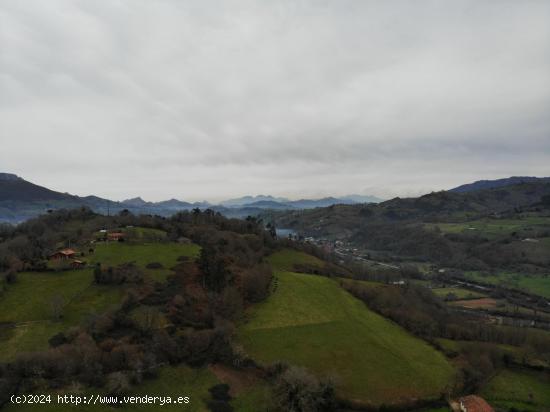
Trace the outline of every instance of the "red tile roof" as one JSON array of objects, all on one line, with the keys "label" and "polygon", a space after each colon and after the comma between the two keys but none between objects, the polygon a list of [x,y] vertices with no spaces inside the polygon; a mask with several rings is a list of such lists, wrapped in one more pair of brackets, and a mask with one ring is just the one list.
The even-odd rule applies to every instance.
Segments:
[{"label": "red tile roof", "polygon": [[72,249],[62,249],[52,254],[51,256],[59,255],[60,254],[66,256],[70,256],[75,254],[76,252]]},{"label": "red tile roof", "polygon": [[459,399],[460,404],[464,408],[466,412],[494,412],[494,409],[482,398],[478,396],[474,395],[469,395]]}]

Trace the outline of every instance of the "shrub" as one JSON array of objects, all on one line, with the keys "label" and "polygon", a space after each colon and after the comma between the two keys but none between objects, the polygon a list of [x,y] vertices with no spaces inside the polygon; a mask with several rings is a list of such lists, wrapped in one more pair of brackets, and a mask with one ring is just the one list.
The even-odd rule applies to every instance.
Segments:
[{"label": "shrub", "polygon": [[129,380],[126,374],[122,372],[115,372],[107,375],[107,389],[110,395],[122,395],[126,393],[130,389],[130,385]]},{"label": "shrub", "polygon": [[5,278],[6,283],[11,284],[15,283],[17,280],[17,272],[11,270],[6,273]]},{"label": "shrub", "polygon": [[208,389],[213,399],[219,401],[227,401],[231,400],[231,396],[229,394],[229,389],[230,389],[229,385],[225,384],[217,384]]},{"label": "shrub", "polygon": [[50,338],[48,342],[51,347],[56,347],[66,343],[68,341],[65,335],[61,332],[60,332]]},{"label": "shrub", "polygon": [[308,372],[304,368],[294,367],[290,367],[280,375],[275,388],[275,393],[276,399],[281,409],[296,412],[325,411],[334,411],[336,405],[334,389],[332,383],[328,382],[322,382]]},{"label": "shrub", "polygon": [[103,271],[98,265],[94,270],[94,281],[99,284],[111,284],[134,283],[142,283],[144,278],[142,271],[133,263],[126,263],[115,267],[110,267]]},{"label": "shrub", "polygon": [[247,301],[254,302],[258,302],[266,298],[269,292],[269,288],[272,278],[272,271],[269,265],[261,264],[253,267],[245,271],[242,275],[242,284],[244,296]]}]

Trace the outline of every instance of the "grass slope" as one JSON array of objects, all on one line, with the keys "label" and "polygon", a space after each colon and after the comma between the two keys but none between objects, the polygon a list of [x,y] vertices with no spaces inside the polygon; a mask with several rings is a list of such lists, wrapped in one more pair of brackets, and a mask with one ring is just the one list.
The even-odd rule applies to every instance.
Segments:
[{"label": "grass slope", "polygon": [[[31,272],[19,273],[17,282],[9,287],[0,298],[0,343],[3,349],[0,353],[0,360],[11,360],[17,353],[45,349],[48,345],[48,339],[55,334],[71,326],[79,324],[85,317],[95,313],[99,313],[120,302],[123,295],[123,288],[115,286],[101,286],[92,284],[93,275],[91,270],[77,270],[56,273],[50,272],[35,273]],[[53,321],[52,301],[61,297],[64,306],[62,319],[58,321]]]},{"label": "grass slope", "polygon": [[499,236],[506,235],[523,230],[531,230],[535,232],[546,229],[550,224],[550,218],[541,216],[529,216],[519,219],[482,219],[459,223],[448,223],[426,224],[426,227],[432,228],[436,226],[444,233],[463,233],[478,234],[492,238]]},{"label": "grass slope", "polygon": [[[123,263],[132,262],[143,269],[153,280],[163,281],[166,277],[171,272],[170,268],[176,265],[178,257],[182,256],[195,257],[199,255],[200,247],[194,244],[162,243],[135,244],[123,242],[111,242],[107,243],[100,243],[96,245],[94,253],[88,257],[91,263],[100,263],[104,266],[115,266]],[[162,269],[145,269],[146,264],[156,262],[160,263],[165,267]]]},{"label": "grass slope", "polygon": [[546,275],[524,274],[505,272],[501,272],[497,274],[487,274],[475,271],[465,272],[465,276],[475,281],[496,285],[501,285],[518,289],[537,295],[550,298],[550,276]]},{"label": "grass slope", "polygon": [[97,244],[94,253],[89,257],[93,263],[99,262],[106,265],[115,265],[128,262],[133,262],[137,265],[143,267],[149,263],[154,262],[162,263],[167,268],[176,265],[178,256],[186,256],[193,257],[198,256],[200,249],[199,245],[191,244],[165,243],[133,244],[122,242],[108,242],[110,243]]},{"label": "grass slope", "polygon": [[[454,377],[454,371],[443,355],[424,342],[412,336],[397,325],[369,310],[366,306],[339,287],[335,281],[327,278],[283,271],[277,271],[278,287],[268,300],[254,308],[249,321],[240,328],[239,339],[247,351],[253,358],[266,363],[280,360],[306,367],[320,376],[328,376],[335,379],[338,392],[342,396],[364,402],[379,404],[420,397],[437,397]],[[304,259],[304,255],[286,251],[280,252],[270,259],[276,268],[287,267],[293,264],[292,258]]]},{"label": "grass slope", "polygon": [[439,297],[444,298],[450,294],[454,295],[455,299],[474,299],[479,298],[487,296],[478,292],[462,288],[447,287],[445,288],[434,288],[430,290]]},{"label": "grass slope", "polygon": [[271,265],[275,270],[290,271],[294,270],[294,265],[299,264],[306,264],[320,267],[324,266],[324,262],[316,257],[309,255],[305,253],[290,249],[284,249],[269,256],[268,260]]},{"label": "grass slope", "polygon": [[493,405],[507,410],[513,407],[520,410],[533,411],[550,411],[550,379],[546,374],[527,371],[518,371],[505,369],[492,378],[483,390],[481,394]]},{"label": "grass slope", "polygon": [[[40,350],[47,348],[49,338],[57,333],[80,323],[88,316],[102,312],[119,303],[124,295],[124,286],[108,286],[94,285],[92,269],[58,272],[26,272],[18,274],[18,281],[9,287],[0,297],[0,343],[4,349],[0,353],[0,360],[11,360],[20,352]],[[137,244],[111,242],[97,245],[94,252],[85,258],[91,263],[101,262],[104,266],[115,265],[132,261],[144,269],[149,276],[158,281],[164,280],[180,256],[196,257],[200,249],[197,245],[189,244],[163,243]],[[63,318],[59,321],[53,321],[52,301],[60,298],[63,303]],[[164,269],[145,269],[146,264],[157,261],[163,264]]]}]

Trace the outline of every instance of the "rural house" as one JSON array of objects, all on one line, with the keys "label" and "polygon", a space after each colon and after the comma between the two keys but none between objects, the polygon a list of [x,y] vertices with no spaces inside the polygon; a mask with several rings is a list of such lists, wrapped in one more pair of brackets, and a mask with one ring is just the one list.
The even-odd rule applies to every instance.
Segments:
[{"label": "rural house", "polygon": [[463,412],[494,412],[494,409],[482,398],[478,396],[474,395],[469,395],[459,399],[460,409]]},{"label": "rural house", "polygon": [[107,234],[107,239],[110,241],[123,241],[125,237],[125,234],[121,232],[113,232]]},{"label": "rural house", "polygon": [[49,256],[50,260],[66,260],[74,258],[76,253],[73,249],[63,249],[54,253]]},{"label": "rural house", "polygon": [[77,269],[82,268],[86,266],[86,262],[79,260],[75,259],[71,262],[71,266],[73,269]]}]

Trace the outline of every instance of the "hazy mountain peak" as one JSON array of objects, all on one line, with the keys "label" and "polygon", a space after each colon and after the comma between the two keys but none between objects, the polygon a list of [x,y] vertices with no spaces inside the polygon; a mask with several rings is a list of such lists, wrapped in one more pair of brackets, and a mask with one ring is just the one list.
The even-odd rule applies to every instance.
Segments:
[{"label": "hazy mountain peak", "polygon": [[18,176],[14,174],[8,173],[0,173],[0,181],[11,181],[24,180]]},{"label": "hazy mountain peak", "polygon": [[229,199],[221,202],[220,205],[228,207],[242,206],[245,205],[261,201],[267,201],[283,203],[290,201],[286,198],[280,197],[276,197],[269,195],[263,195],[259,195],[253,196],[250,195],[237,198]]},{"label": "hazy mountain peak", "polygon": [[353,201],[357,203],[379,203],[383,201],[385,199],[382,199],[376,196],[370,195],[350,194],[351,195],[346,195],[341,197],[341,199],[346,200]]},{"label": "hazy mountain peak", "polygon": [[140,197],[136,197],[124,200],[121,203],[133,206],[142,206],[148,204],[148,202],[147,202]]}]

